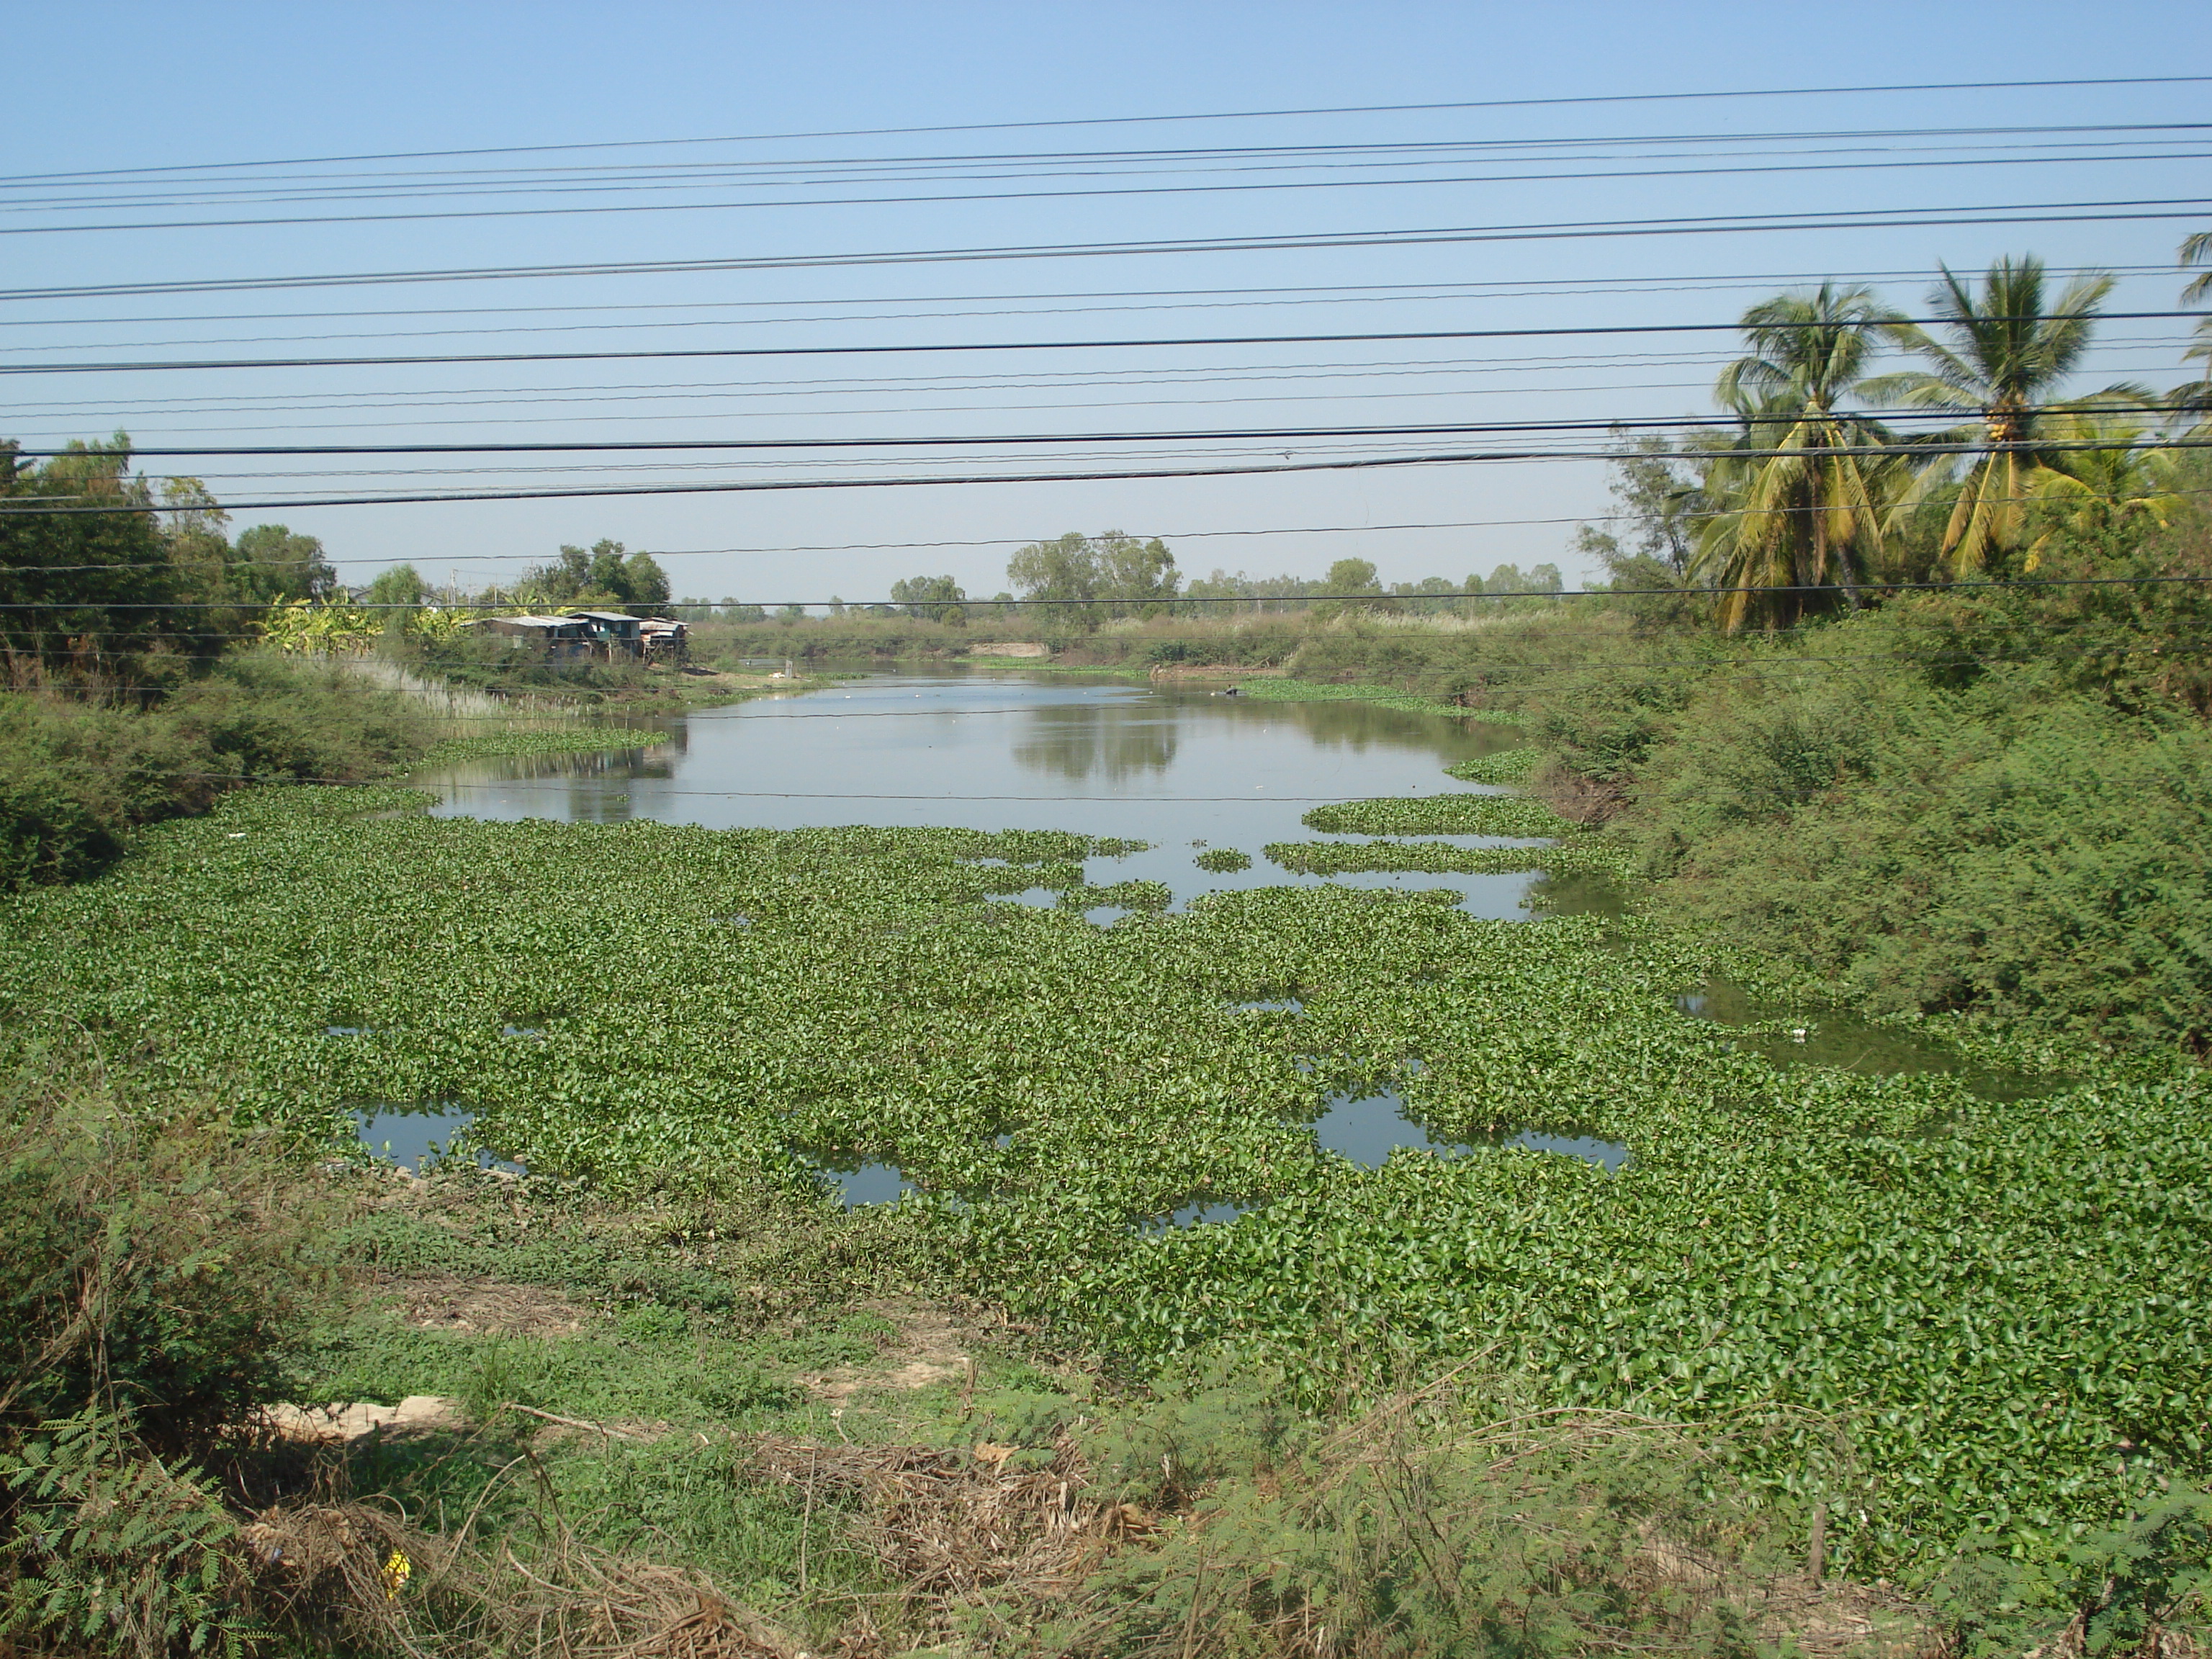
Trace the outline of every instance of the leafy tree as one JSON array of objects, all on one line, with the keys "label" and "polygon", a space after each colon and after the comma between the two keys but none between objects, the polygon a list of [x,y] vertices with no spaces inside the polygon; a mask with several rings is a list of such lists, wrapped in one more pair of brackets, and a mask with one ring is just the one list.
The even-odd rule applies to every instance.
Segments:
[{"label": "leafy tree", "polygon": [[1413,582],[1400,582],[1393,585],[1393,596],[1412,600],[1411,609],[1417,614],[1438,614],[1452,610],[1452,603],[1440,596],[1452,594],[1456,591],[1448,579],[1433,576]]},{"label": "leafy tree", "polygon": [[1177,598],[1179,578],[1171,553],[1158,538],[1145,542],[1120,531],[1109,531],[1091,538],[1075,532],[1022,548],[1010,561],[1006,571],[1025,605],[1034,605],[1055,623],[1091,629],[1107,616],[1159,615]]},{"label": "leafy tree", "polygon": [[959,607],[968,596],[951,575],[935,577],[918,576],[893,582],[890,591],[891,600],[905,607],[908,615],[915,619],[957,624],[965,622],[965,613]]},{"label": "leafy tree", "polygon": [[236,597],[228,579],[233,551],[224,530],[229,517],[202,481],[194,477],[173,477],[164,480],[160,496],[165,509],[157,522],[171,562],[181,576],[184,588],[202,601]]},{"label": "leafy tree", "polygon": [[363,596],[365,602],[375,605],[418,605],[423,603],[426,588],[425,581],[410,562],[390,568],[380,573],[370,583]]},{"label": "leafy tree", "polygon": [[1096,556],[1084,534],[1071,532],[1054,540],[1033,543],[1018,550],[1008,562],[1007,574],[1026,605],[1036,607],[1050,621],[1085,627],[1095,626],[1099,619],[1090,604],[1097,596],[1099,575]]},{"label": "leafy tree", "polygon": [[518,595],[525,603],[549,607],[623,609],[638,615],[653,614],[667,605],[672,591],[665,572],[648,553],[628,554],[623,543],[604,538],[588,550],[564,544],[556,562],[526,570],[517,587]]},{"label": "leafy tree", "polygon": [[1371,562],[1354,557],[1347,557],[1333,562],[1323,577],[1323,592],[1333,596],[1380,596],[1382,591],[1378,580],[1376,568]]},{"label": "leafy tree", "polygon": [[[1626,437],[1613,464],[1609,492],[1632,529],[1630,544],[1635,555],[1662,563],[1678,580],[1686,575],[1692,561],[1698,528],[1710,505],[1703,489],[1702,472],[1674,453],[1672,446],[1665,437],[1648,434]],[[1711,447],[1693,436],[1687,447]]]},{"label": "leafy tree", "polygon": [[[70,444],[67,453],[35,467],[20,462],[14,442],[0,444],[0,597],[12,609],[0,610],[0,653],[48,667],[70,666],[81,672],[104,673],[155,647],[177,617],[164,608],[188,596],[187,586],[151,514],[127,509],[151,505],[146,484],[130,473],[131,440],[120,432],[105,445]],[[126,510],[49,513],[24,508],[111,507]]]},{"label": "leafy tree", "polygon": [[1940,555],[1961,578],[1979,572],[2019,547],[2027,527],[2028,504],[2044,472],[2069,471],[2068,453],[2046,448],[2051,417],[2103,404],[2148,402],[2148,389],[2130,383],[2115,384],[2088,398],[2054,404],[2051,396],[2077,366],[2092,340],[2095,314],[2114,284],[2110,275],[2084,274],[2050,300],[2040,259],[2002,258],[1990,266],[1978,295],[1947,268],[1928,302],[1943,320],[1948,344],[1911,324],[1892,324],[1887,331],[1899,343],[1924,358],[1932,368],[1868,383],[1870,394],[1926,407],[1972,411],[1978,419],[1943,434],[1948,441],[1982,445],[1980,456],[1971,464],[1940,548]]},{"label": "leafy tree", "polygon": [[230,554],[229,584],[244,597],[258,601],[319,600],[330,599],[337,589],[337,575],[319,538],[292,532],[283,525],[259,525],[241,531]]},{"label": "leafy tree", "polygon": [[1141,541],[1120,531],[1109,531],[1092,539],[1091,547],[1098,572],[1098,592],[1111,602],[1107,608],[1112,616],[1132,614],[1157,615],[1176,597],[1180,578],[1171,553],[1159,538]]},{"label": "leafy tree", "polygon": [[1883,563],[1882,520],[1905,477],[1903,463],[1863,452],[1887,448],[1891,435],[1876,422],[1839,410],[1840,403],[1866,392],[1865,370],[1884,328],[1900,325],[1869,289],[1823,284],[1813,295],[1781,295],[1749,307],[1741,325],[1752,351],[1723,370],[1716,398],[1738,417],[1737,452],[1714,463],[1706,480],[1707,494],[1729,508],[1703,520],[1697,541],[1697,568],[1721,592],[1720,617],[1731,631],[1756,614],[1785,625],[1820,603],[1819,589],[1838,587],[1856,606],[1859,586]]}]

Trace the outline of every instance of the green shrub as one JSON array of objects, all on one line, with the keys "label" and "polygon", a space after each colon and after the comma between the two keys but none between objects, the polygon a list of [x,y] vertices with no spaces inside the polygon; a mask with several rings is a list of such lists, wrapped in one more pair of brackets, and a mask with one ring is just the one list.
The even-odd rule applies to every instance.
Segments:
[{"label": "green shrub", "polygon": [[219,1121],[138,1125],[102,1099],[56,1102],[38,1096],[10,1102],[11,1119],[0,1132],[0,1373],[9,1379],[0,1408],[0,1433],[16,1433],[95,1405],[131,1415],[142,1436],[173,1446],[277,1397],[288,1358],[323,1271],[312,1255],[310,1229],[325,1206],[270,1151]]},{"label": "green shrub", "polygon": [[1655,768],[1631,830],[1682,911],[1726,927],[1747,943],[1808,966],[1869,1006],[1892,1011],[1976,1010],[2093,1038],[2206,1050],[2212,1029],[2212,732],[2122,713],[2081,696],[2026,702],[2036,687],[2028,671],[2014,671],[1967,691],[1876,690],[1871,675],[1833,679],[1778,702],[1760,694],[1710,696]]},{"label": "green shrub", "polygon": [[384,776],[425,752],[435,738],[434,722],[422,705],[396,692],[373,687],[331,665],[236,654],[146,707],[118,707],[30,694],[0,694],[0,890],[85,878],[114,861],[138,825],[204,811],[215,796],[252,780],[363,780]]},{"label": "green shrub", "polygon": [[70,1650],[159,1659],[171,1653],[220,1651],[234,1658],[258,1634],[239,1605],[238,1527],[214,1483],[198,1470],[144,1453],[131,1441],[127,1421],[87,1408],[0,1454],[0,1474],[12,1498],[12,1523],[0,1556],[0,1637],[45,1638]]}]

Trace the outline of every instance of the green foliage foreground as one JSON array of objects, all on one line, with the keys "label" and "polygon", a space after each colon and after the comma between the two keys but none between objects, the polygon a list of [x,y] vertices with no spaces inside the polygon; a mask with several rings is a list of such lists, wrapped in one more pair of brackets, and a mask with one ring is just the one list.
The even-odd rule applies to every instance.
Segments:
[{"label": "green foliage foreground", "polygon": [[[986,1293],[1143,1372],[1222,1349],[1283,1365],[1312,1405],[1363,1396],[1474,1355],[1525,1376],[1544,1400],[1732,1425],[1753,1489],[1828,1500],[1834,1557],[1854,1572],[1922,1576],[1972,1530],[2034,1554],[2117,1515],[2160,1477],[2202,1468],[2206,1431],[2207,1117],[2199,1076],[2106,1079],[2027,1103],[1979,1100],[1954,1078],[1779,1069],[1672,1006],[1711,965],[1677,935],[1638,922],[1492,923],[1413,896],[1320,888],[1218,895],[1181,915],[1133,915],[1104,929],[1075,914],[987,902],[1033,885],[1080,889],[1085,836],[865,829],[784,832],[362,817],[416,799],[388,791],[248,791],[204,819],[162,826],[106,880],[7,899],[0,1006],[15,1064],[32,1031],[71,1021],[119,1056],[155,1098],[220,1084],[242,1121],[343,1131],[356,1106],[457,1103],[499,1151],[615,1187],[671,1165],[737,1168],[803,1195],[824,1158],[885,1158],[921,1188],[895,1225]],[[1308,1127],[1332,1097],[1390,1082],[1432,1135],[1475,1148],[1462,1157],[1402,1153],[1372,1172],[1320,1150]],[[1632,1154],[1621,1171],[1487,1142],[1521,1128],[1619,1139]],[[1193,1201],[1249,1206],[1234,1224],[1163,1229],[1155,1220]],[[1304,1012],[1237,1006],[1290,994]]]}]

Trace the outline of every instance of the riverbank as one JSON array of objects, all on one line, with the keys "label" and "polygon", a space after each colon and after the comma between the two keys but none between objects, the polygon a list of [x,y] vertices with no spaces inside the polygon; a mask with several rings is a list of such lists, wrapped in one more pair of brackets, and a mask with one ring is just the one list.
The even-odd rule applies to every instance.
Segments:
[{"label": "riverbank", "polygon": [[148,696],[105,697],[55,692],[0,692],[0,888],[82,879],[114,863],[144,825],[207,811],[222,794],[255,783],[354,784],[473,758],[608,750],[653,745],[664,737],[651,723],[671,714],[823,685],[825,680],[676,667],[565,699],[538,690],[511,697],[416,673],[396,663],[305,659],[269,652],[234,653]]}]

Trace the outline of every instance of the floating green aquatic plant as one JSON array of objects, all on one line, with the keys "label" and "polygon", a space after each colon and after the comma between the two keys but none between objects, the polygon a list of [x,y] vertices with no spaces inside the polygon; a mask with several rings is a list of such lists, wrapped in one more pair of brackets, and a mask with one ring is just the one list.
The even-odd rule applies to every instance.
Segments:
[{"label": "floating green aquatic plant", "polygon": [[[896,1168],[917,1189],[884,1224],[997,1301],[1139,1373],[1221,1348],[1275,1359],[1316,1402],[1473,1360],[1512,1369],[1540,1404],[1616,1408],[1742,1429],[1740,1472],[1754,1482],[1828,1498],[1832,1559],[1852,1571],[1927,1572],[1969,1528],[2049,1544],[2124,1512],[2132,1494],[2204,1468],[2212,1300],[2212,1102],[2201,1079],[2104,1079],[2032,1102],[1982,1102],[1954,1078],[1779,1066],[1674,1006],[1714,969],[1705,947],[1634,917],[1492,922],[1424,896],[1318,886],[1213,894],[1176,913],[1098,928],[1072,910],[989,902],[1048,876],[1079,903],[1142,901],[1137,884],[1083,890],[1080,863],[1104,849],[1083,835],[900,829],[767,830],[376,817],[423,799],[393,790],[265,790],[234,796],[208,818],[163,825],[106,878],[0,900],[0,1046],[21,1066],[58,1024],[89,1035],[152,1104],[219,1087],[239,1120],[348,1134],[356,1108],[453,1101],[482,1143],[543,1170],[622,1188],[677,1164],[731,1164],[804,1196],[821,1191],[805,1149],[833,1146]],[[1405,1150],[1371,1172],[1321,1152],[1309,1128],[1335,1096],[1388,1084],[1449,1157]],[[1624,1143],[1631,1161],[1610,1176],[1572,1156],[1484,1144],[1525,1130]],[[1194,1205],[1243,1210],[1230,1225],[1147,1225]],[[1290,996],[1296,1016],[1254,1015],[1238,1004]],[[374,1042],[331,1040],[331,1024],[373,1028]],[[1535,850],[1547,868],[1583,847]]]},{"label": "floating green aquatic plant", "polygon": [[1559,817],[1540,802],[1518,795],[1454,793],[1440,796],[1370,799],[1327,805],[1309,811],[1301,820],[1306,827],[1323,832],[1375,835],[1463,834],[1520,837],[1565,836],[1580,833],[1579,827]]}]

